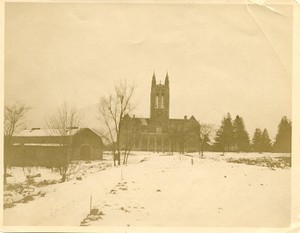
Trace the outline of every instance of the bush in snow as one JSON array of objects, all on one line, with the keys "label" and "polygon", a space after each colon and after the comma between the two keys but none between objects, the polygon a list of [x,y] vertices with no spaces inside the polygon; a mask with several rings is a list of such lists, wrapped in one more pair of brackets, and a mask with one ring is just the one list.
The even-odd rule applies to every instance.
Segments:
[{"label": "bush in snow", "polygon": [[232,163],[237,163],[241,164],[254,165],[272,168],[280,168],[291,167],[291,159],[290,157],[286,157],[280,156],[281,157],[269,158],[265,157],[257,158],[237,158],[239,159],[231,158],[230,158],[225,161]]}]

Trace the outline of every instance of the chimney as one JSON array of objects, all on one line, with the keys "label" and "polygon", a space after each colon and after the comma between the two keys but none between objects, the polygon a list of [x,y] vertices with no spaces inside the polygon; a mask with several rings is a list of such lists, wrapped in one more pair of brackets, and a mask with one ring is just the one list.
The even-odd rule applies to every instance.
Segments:
[{"label": "chimney", "polygon": [[184,119],[185,120],[187,120],[187,116],[185,114]]}]

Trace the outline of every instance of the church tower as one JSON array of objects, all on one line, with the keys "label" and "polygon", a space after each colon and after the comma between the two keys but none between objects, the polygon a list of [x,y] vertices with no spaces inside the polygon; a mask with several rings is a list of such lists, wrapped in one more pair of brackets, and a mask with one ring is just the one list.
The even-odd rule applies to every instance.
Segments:
[{"label": "church tower", "polygon": [[159,83],[157,85],[156,80],[155,73],[153,73],[152,79],[150,103],[150,120],[156,122],[162,122],[167,123],[169,119],[169,110],[170,106],[169,97],[169,81],[168,72],[166,75],[164,84]]}]

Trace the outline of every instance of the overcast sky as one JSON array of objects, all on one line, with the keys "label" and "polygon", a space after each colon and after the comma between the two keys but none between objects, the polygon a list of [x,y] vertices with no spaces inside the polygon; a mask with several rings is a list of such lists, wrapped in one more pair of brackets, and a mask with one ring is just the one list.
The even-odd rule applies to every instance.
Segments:
[{"label": "overcast sky", "polygon": [[74,103],[80,108],[88,111],[90,124],[95,124],[93,107],[103,95],[107,94],[119,80],[125,79],[136,84],[135,100],[138,104],[134,115],[141,117],[149,117],[151,79],[154,69],[158,80],[163,81],[168,70],[170,80],[170,114],[172,118],[181,118],[193,115],[201,122],[219,125],[223,116],[229,111],[233,117],[238,114],[243,117],[251,139],[255,127],[267,128],[272,140],[275,136],[278,124],[283,114],[291,118],[292,95],[292,78],[291,74],[292,56],[292,8],[288,6],[273,6],[276,12],[261,6],[196,4],[189,5],[177,4],[170,5],[140,4],[106,4],[6,3],[5,18],[5,104],[20,100],[33,108],[28,115],[29,127],[42,127],[44,116],[64,101]]}]

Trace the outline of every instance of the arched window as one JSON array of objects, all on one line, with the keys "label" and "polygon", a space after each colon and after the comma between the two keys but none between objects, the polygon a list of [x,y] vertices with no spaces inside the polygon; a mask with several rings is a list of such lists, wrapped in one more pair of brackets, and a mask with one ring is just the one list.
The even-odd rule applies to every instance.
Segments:
[{"label": "arched window", "polygon": [[160,107],[163,108],[164,108],[164,95],[161,95],[161,103]]},{"label": "arched window", "polygon": [[157,94],[155,97],[155,108],[158,108],[159,100],[159,98]]}]

